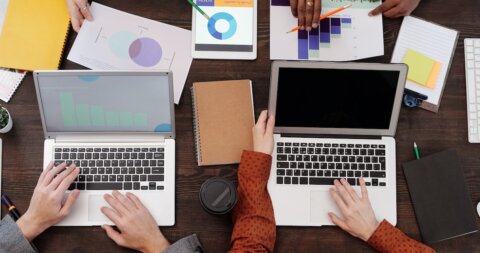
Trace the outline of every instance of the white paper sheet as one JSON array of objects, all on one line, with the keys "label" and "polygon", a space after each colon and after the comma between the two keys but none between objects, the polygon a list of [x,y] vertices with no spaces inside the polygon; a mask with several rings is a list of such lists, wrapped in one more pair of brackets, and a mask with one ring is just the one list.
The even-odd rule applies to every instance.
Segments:
[{"label": "white paper sheet", "polygon": [[19,85],[23,79],[25,77],[26,73],[25,71],[19,71],[11,69],[0,68],[0,99],[6,102],[10,102],[9,101],[17,89]]},{"label": "white paper sheet", "polygon": [[[299,49],[300,44],[298,36],[299,32],[285,33],[298,25],[297,19],[292,15],[288,0],[271,0],[270,15],[270,58],[273,60],[301,60],[324,61],[348,61],[384,55],[383,26],[381,14],[374,17],[367,16],[372,9],[381,4],[381,1],[375,2],[355,0],[322,0],[322,15],[350,3],[354,5],[329,18],[344,18],[352,20],[350,25],[342,24],[340,34],[330,36],[330,43],[324,43],[319,46],[319,38],[312,40],[309,39],[309,56],[306,58],[300,56]],[[312,50],[310,46],[316,44],[317,49]]]},{"label": "white paper sheet", "polygon": [[414,17],[409,16],[404,18],[391,60],[392,63],[402,63],[405,55],[408,49],[412,49],[440,62],[442,64],[438,79],[434,89],[431,89],[411,81],[407,79],[406,88],[428,96],[428,102],[438,106],[443,89],[457,39],[458,32]]},{"label": "white paper sheet", "polygon": [[120,11],[94,2],[91,6],[91,10],[94,20],[91,22],[85,21],[67,58],[69,60],[95,70],[172,70],[174,83],[174,101],[178,105],[192,61],[191,52],[191,32],[187,30],[137,16]]}]

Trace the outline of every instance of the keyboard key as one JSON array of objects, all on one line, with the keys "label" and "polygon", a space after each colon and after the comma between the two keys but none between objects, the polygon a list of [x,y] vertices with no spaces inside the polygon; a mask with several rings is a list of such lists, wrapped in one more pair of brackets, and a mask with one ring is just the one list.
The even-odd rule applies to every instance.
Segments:
[{"label": "keyboard key", "polygon": [[334,178],[324,178],[316,177],[312,178],[313,177],[309,178],[309,184],[312,185],[333,185]]},{"label": "keyboard key", "polygon": [[304,185],[308,184],[308,177],[301,177],[300,180],[300,184]]},{"label": "keyboard key", "polygon": [[86,189],[89,190],[122,190],[123,187],[122,183],[105,183],[101,182],[103,183],[87,183],[86,185]]},{"label": "keyboard key", "polygon": [[133,185],[133,189],[136,190],[140,190],[140,183],[138,182],[134,182]]},{"label": "keyboard key", "polygon": [[299,178],[297,177],[292,177],[292,184],[299,184]]},{"label": "keyboard key", "polygon": [[378,156],[385,156],[385,150],[383,149],[378,149],[376,150],[375,151],[375,155]]},{"label": "keyboard key", "polygon": [[277,169],[277,175],[280,176],[285,176],[285,174],[286,174],[284,169]]},{"label": "keyboard key", "polygon": [[123,190],[132,190],[133,186],[133,183],[131,182],[124,182],[123,185]]},{"label": "keyboard key", "polygon": [[277,161],[287,161],[287,155],[277,155]]},{"label": "keyboard key", "polygon": [[373,171],[371,173],[370,171],[370,176],[374,178],[384,178],[386,177],[386,173],[385,172],[381,172]]},{"label": "keyboard key", "polygon": [[283,177],[277,177],[277,184],[283,184]]},{"label": "keyboard key", "polygon": [[277,162],[277,168],[289,168],[289,163],[287,162]]},{"label": "keyboard key", "polygon": [[291,184],[291,177],[285,177],[284,180],[284,184]]}]

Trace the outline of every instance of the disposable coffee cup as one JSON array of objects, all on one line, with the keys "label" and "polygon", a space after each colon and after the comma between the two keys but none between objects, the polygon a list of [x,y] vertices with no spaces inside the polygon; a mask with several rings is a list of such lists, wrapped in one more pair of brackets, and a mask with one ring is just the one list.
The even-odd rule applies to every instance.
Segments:
[{"label": "disposable coffee cup", "polygon": [[229,180],[220,177],[216,177],[206,180],[202,185],[199,194],[201,204],[205,210],[211,214],[218,215],[222,215],[227,213],[231,211],[234,207],[237,201],[237,193],[236,188],[233,183]]}]

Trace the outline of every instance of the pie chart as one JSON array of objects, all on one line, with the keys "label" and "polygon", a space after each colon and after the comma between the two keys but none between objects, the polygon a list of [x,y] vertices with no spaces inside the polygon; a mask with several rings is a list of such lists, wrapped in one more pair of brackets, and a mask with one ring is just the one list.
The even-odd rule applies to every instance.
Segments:
[{"label": "pie chart", "polygon": [[132,60],[137,64],[144,67],[153,67],[159,63],[162,57],[162,49],[159,43],[155,40],[147,37],[142,37],[144,38],[139,38],[132,42],[129,48],[129,55]]},{"label": "pie chart", "polygon": [[[224,12],[219,12],[210,17],[209,21],[208,22],[208,30],[211,35],[215,38],[219,40],[225,40],[230,38],[236,33],[237,27],[237,23],[235,19],[231,14]],[[218,31],[216,26],[218,21],[226,21],[228,24],[228,28],[226,31],[222,32]]]},{"label": "pie chart", "polygon": [[127,60],[132,61],[136,64],[143,67],[152,67],[156,65],[161,61],[163,53],[162,47],[158,41],[152,38],[148,37],[140,37],[130,32],[125,31],[121,31],[115,33],[111,35],[108,41],[108,45],[111,51],[116,57]]}]

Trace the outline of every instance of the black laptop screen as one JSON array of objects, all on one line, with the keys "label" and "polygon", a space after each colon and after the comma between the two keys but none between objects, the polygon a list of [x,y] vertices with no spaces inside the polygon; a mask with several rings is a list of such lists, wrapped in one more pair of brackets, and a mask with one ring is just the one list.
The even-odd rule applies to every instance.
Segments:
[{"label": "black laptop screen", "polygon": [[389,129],[399,75],[399,71],[383,70],[361,70],[327,69],[291,68],[279,68],[276,110],[276,126],[285,127],[330,128],[375,129]]}]

